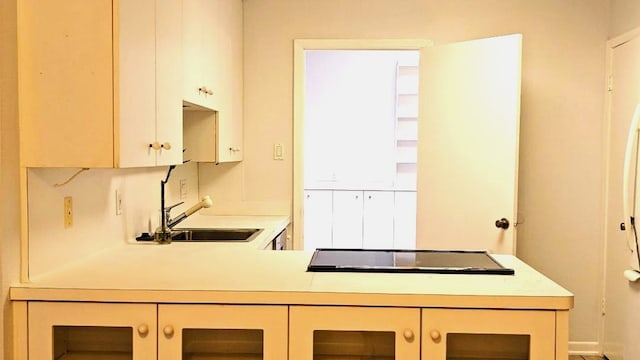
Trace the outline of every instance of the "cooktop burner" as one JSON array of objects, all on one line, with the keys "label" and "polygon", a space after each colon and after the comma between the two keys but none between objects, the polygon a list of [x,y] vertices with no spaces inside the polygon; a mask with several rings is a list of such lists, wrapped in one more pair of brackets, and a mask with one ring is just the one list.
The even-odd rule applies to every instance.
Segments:
[{"label": "cooktop burner", "polygon": [[461,274],[484,274],[513,275],[515,270],[504,267],[485,251],[445,250],[410,250],[370,249],[326,249],[322,248],[315,251],[308,266],[307,270],[313,272],[401,272],[424,273]]}]

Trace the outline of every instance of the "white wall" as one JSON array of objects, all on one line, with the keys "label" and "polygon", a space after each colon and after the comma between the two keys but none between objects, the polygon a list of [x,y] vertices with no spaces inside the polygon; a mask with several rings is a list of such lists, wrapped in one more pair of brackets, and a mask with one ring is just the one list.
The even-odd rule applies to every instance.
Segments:
[{"label": "white wall", "polygon": [[[595,345],[598,340],[600,295],[602,279],[601,246],[603,197],[602,128],[605,42],[608,34],[608,2],[599,0],[547,0],[525,1],[501,0],[374,0],[366,1],[320,0],[244,0],[245,160],[239,164],[201,167],[200,183],[211,193],[224,192],[226,209],[214,208],[210,212],[222,212],[229,209],[245,212],[289,212],[292,196],[292,174],[293,40],[301,38],[427,38],[438,44],[513,33],[523,33],[523,73],[519,199],[522,224],[518,228],[518,256],[576,294],[575,308],[571,313],[571,341]],[[281,142],[285,147],[285,161],[272,160],[272,145]]]},{"label": "white wall", "polygon": [[[160,195],[160,181],[166,177],[168,167],[117,169],[93,169],[81,173],[66,185],[58,187],[53,185],[62,183],[79,170],[76,168],[28,169],[29,266],[29,278],[32,279],[47,272],[81,258],[112,247],[135,241],[135,237],[144,232],[153,232],[159,223]],[[186,202],[172,210],[172,215],[177,215],[199,201],[196,164],[189,163],[177,167],[172,173],[165,189],[166,207],[182,201]],[[73,201],[73,227],[64,228],[63,215],[63,200],[65,196],[71,196]],[[122,196],[122,215],[116,215],[115,193],[117,189]],[[188,188],[188,197],[180,200],[180,179],[186,179]]]}]

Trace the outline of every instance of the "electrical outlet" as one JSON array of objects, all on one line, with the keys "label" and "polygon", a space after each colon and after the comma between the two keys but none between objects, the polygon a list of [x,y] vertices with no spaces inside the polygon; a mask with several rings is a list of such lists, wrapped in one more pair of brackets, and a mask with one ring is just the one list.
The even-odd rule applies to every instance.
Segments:
[{"label": "electrical outlet", "polygon": [[180,179],[180,199],[183,200],[187,198],[188,194],[188,190],[187,179]]},{"label": "electrical outlet", "polygon": [[122,213],[123,202],[122,201],[122,196],[121,192],[117,189],[116,188],[115,195],[115,203],[116,215],[121,215]]},{"label": "electrical outlet", "polygon": [[64,197],[64,228],[68,228],[73,226],[73,205],[72,198],[71,196],[68,196]]}]

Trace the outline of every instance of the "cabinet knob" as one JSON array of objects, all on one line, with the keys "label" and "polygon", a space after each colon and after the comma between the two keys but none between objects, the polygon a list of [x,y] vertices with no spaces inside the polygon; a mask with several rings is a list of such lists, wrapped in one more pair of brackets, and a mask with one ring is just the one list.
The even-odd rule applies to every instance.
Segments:
[{"label": "cabinet knob", "polygon": [[161,145],[157,142],[153,142],[155,143],[149,144],[149,147],[155,150],[159,150],[161,147]]},{"label": "cabinet knob", "polygon": [[168,338],[172,337],[174,334],[174,330],[173,326],[169,325],[168,325],[164,327],[163,330],[164,335]]},{"label": "cabinet knob", "polygon": [[166,150],[170,150],[171,148],[171,144],[167,142],[166,142],[162,144],[161,147]]},{"label": "cabinet knob", "polygon": [[204,93],[208,95],[213,95],[213,91],[212,90],[207,88],[206,86],[203,86],[198,89],[200,91],[198,92]]},{"label": "cabinet knob", "polygon": [[434,342],[439,342],[441,339],[441,335],[439,331],[434,329],[435,330],[431,330],[429,334],[431,338]]},{"label": "cabinet knob", "polygon": [[410,342],[414,340],[415,336],[414,337],[414,332],[410,329],[405,329],[403,332],[403,336],[405,339],[406,340]]},{"label": "cabinet knob", "polygon": [[144,324],[140,324],[137,329],[138,333],[140,336],[145,337],[147,334],[148,336],[149,330],[148,325]]}]

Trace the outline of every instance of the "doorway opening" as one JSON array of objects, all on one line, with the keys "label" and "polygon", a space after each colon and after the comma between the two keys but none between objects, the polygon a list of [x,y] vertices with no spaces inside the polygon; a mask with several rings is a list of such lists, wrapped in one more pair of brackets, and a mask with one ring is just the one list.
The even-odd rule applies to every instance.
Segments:
[{"label": "doorway opening", "polygon": [[295,157],[294,164],[294,248],[309,250],[317,248],[415,248],[417,135],[418,123],[418,81],[419,49],[428,45],[428,41],[402,41],[296,40],[294,136]]}]

